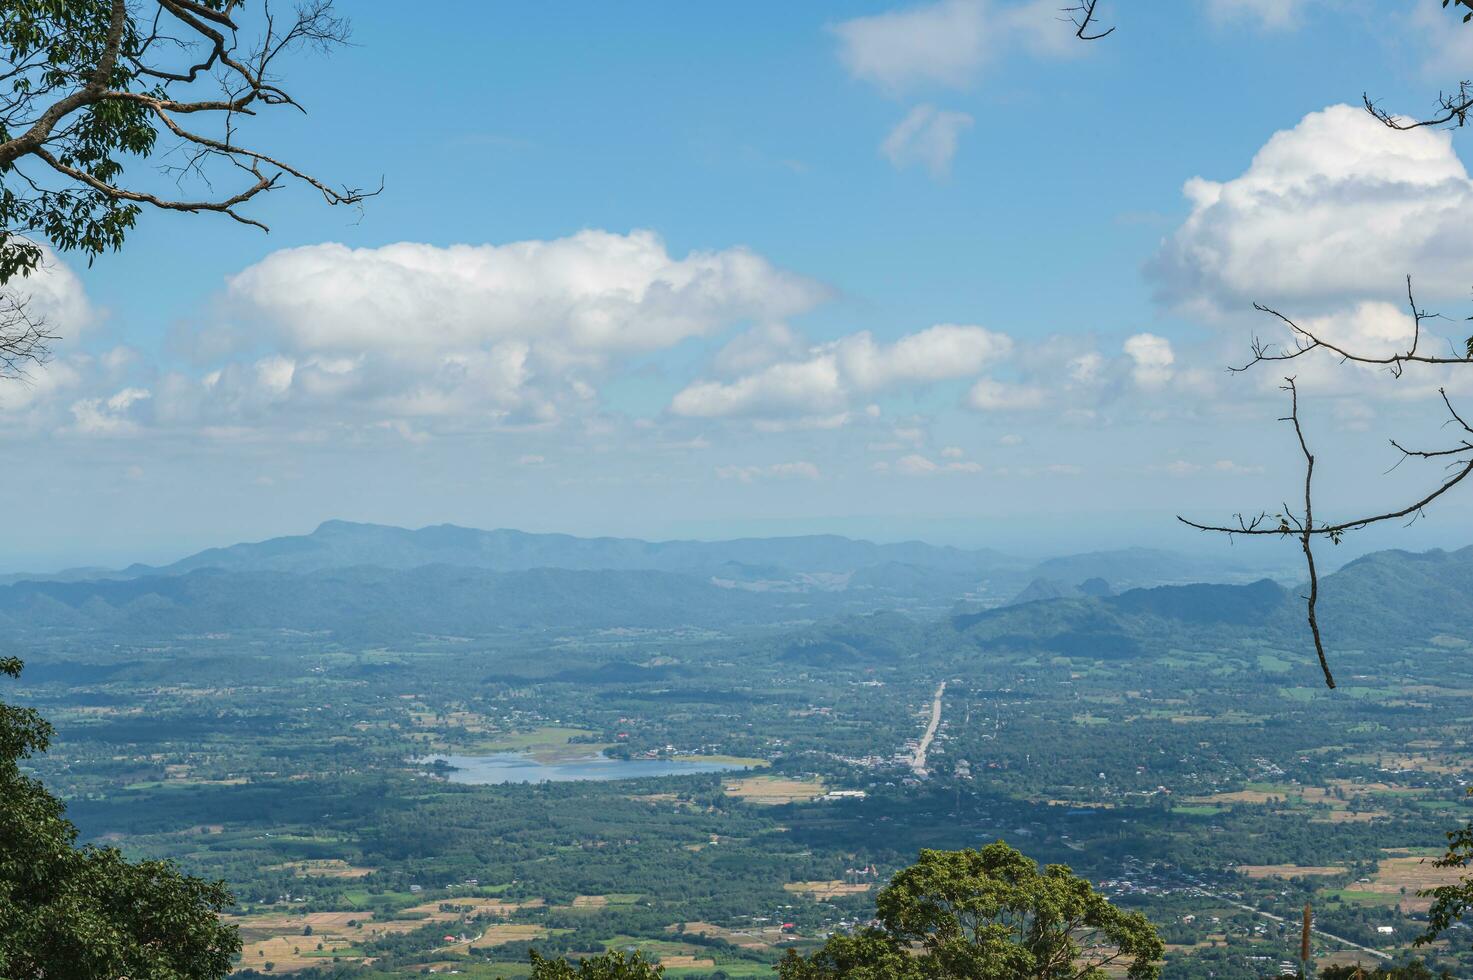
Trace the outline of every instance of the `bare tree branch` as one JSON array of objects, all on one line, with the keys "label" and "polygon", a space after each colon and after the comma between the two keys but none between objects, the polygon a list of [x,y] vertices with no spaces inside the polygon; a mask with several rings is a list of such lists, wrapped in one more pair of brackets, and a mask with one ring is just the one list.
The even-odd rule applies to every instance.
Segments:
[{"label": "bare tree branch", "polygon": [[1473,471],[1473,444],[1466,436],[1473,435],[1473,430],[1455,409],[1445,389],[1438,389],[1449,416],[1449,423],[1459,426],[1466,435],[1453,447],[1435,450],[1409,450],[1393,439],[1390,444],[1402,454],[1402,458],[1451,459],[1452,472],[1440,484],[1413,502],[1397,509],[1333,523],[1316,523],[1313,514],[1313,477],[1315,458],[1310,450],[1299,418],[1297,389],[1294,378],[1288,377],[1282,389],[1290,393],[1291,413],[1279,420],[1291,422],[1305,461],[1304,502],[1302,514],[1297,514],[1286,505],[1271,517],[1266,510],[1250,518],[1242,514],[1237,515],[1234,524],[1224,525],[1207,524],[1177,516],[1181,523],[1200,531],[1236,535],[1294,537],[1299,541],[1308,572],[1307,620],[1327,687],[1334,688],[1335,684],[1328,662],[1317,618],[1319,587],[1313,544],[1314,538],[1325,537],[1337,545],[1346,532],[1359,530],[1377,523],[1420,516],[1426,507],[1464,481]]},{"label": "bare tree branch", "polygon": [[[315,189],[328,204],[356,206],[383,190],[334,185],[236,138],[237,121],[257,115],[263,106],[290,106],[305,111],[273,74],[279,57],[302,47],[326,50],[349,42],[350,28],[329,0],[303,0],[289,17],[278,20],[269,0],[251,8],[257,35],[247,47],[239,43],[241,0],[122,0],[90,0],[22,14],[15,25],[0,21],[0,79],[9,83],[0,105],[0,284],[16,273],[29,274],[41,257],[33,238],[44,238],[60,249],[79,248],[93,254],[119,246],[141,206],[189,213],[216,212],[265,231],[266,224],[242,214],[238,207],[290,179]],[[170,196],[123,182],[122,156],[152,156],[158,135],[169,135],[189,150],[183,167],[161,166],[181,179],[198,177],[210,193],[204,198]],[[212,163],[247,176],[245,186],[215,194],[206,169]],[[29,159],[68,180],[65,188],[42,187],[19,169]],[[214,94],[195,90],[206,83],[219,86]],[[177,121],[183,116],[195,120],[188,128]],[[15,183],[29,193],[12,194]]]},{"label": "bare tree branch", "polygon": [[[1436,127],[1447,125],[1462,127],[1467,123],[1469,114],[1473,107],[1473,82],[1463,80],[1458,83],[1456,93],[1439,93],[1437,111],[1430,117],[1418,119],[1399,116],[1381,108],[1364,92],[1362,99],[1366,110],[1389,128],[1405,131],[1423,127]],[[1442,0],[1443,9],[1462,8],[1466,11],[1462,16],[1461,23],[1466,26],[1473,18],[1473,0]]]},{"label": "bare tree branch", "polygon": [[1097,7],[1100,0],[1080,0],[1076,6],[1063,8],[1068,20],[1076,27],[1075,35],[1079,40],[1090,41],[1102,39],[1115,31],[1114,25],[1101,31],[1097,29]]},{"label": "bare tree branch", "polygon": [[1228,368],[1234,372],[1246,371],[1262,362],[1289,361],[1319,349],[1330,352],[1346,362],[1386,367],[1399,378],[1408,364],[1444,365],[1472,363],[1468,356],[1460,356],[1455,352],[1449,355],[1427,355],[1419,352],[1423,324],[1426,320],[1439,318],[1440,314],[1429,313],[1417,306],[1412,288],[1412,279],[1407,276],[1407,299],[1414,326],[1412,341],[1407,350],[1383,355],[1374,355],[1352,351],[1327,340],[1275,309],[1256,303],[1254,308],[1275,318],[1291,330],[1295,343],[1292,350],[1278,350],[1255,339],[1252,345],[1252,358],[1246,364]]},{"label": "bare tree branch", "polygon": [[50,344],[59,338],[48,330],[44,321],[28,316],[25,301],[11,291],[0,292],[0,380],[25,380],[28,376],[27,367],[43,365],[50,358]]}]

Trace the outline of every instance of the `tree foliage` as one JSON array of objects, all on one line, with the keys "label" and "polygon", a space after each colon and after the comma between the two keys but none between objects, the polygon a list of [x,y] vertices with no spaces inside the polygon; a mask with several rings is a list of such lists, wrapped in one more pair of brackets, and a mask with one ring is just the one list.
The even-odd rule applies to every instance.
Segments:
[{"label": "tree foliage", "polygon": [[[1419,896],[1434,899],[1428,911],[1428,927],[1416,941],[1417,945],[1425,945],[1432,942],[1473,909],[1473,876],[1466,875],[1456,883],[1419,891]],[[1473,865],[1473,822],[1447,833],[1448,846],[1443,856],[1434,862],[1436,867],[1466,869]],[[1473,796],[1473,788],[1468,793]]]},{"label": "tree foliage", "polygon": [[530,980],[658,980],[663,974],[663,968],[646,960],[639,951],[628,955],[616,950],[570,962],[566,959],[546,959],[533,950],[529,955],[532,966]]},{"label": "tree foliage", "polygon": [[779,967],[780,980],[846,980],[982,978],[1016,980],[1099,980],[1112,966],[1134,980],[1156,978],[1165,945],[1144,915],[1117,909],[1065,865],[1039,865],[1000,840],[983,848],[954,851],[923,850],[917,863],[897,874],[877,898],[878,928],[831,938],[821,950],[806,958],[790,951]]},{"label": "tree foliage", "polygon": [[[92,980],[104,977],[146,977],[155,980],[203,980],[227,976],[241,945],[235,928],[222,923],[218,914],[233,902],[223,883],[191,878],[166,861],[129,862],[115,847],[76,846],[77,829],[64,817],[64,805],[19,768],[21,761],[46,749],[53,729],[33,710],[0,703],[0,976],[17,980]],[[0,673],[18,678],[22,664],[16,659],[0,659]]]},{"label": "tree foliage", "polygon": [[[255,39],[242,43],[238,22],[247,9],[241,0],[158,0],[130,5],[124,0],[8,0],[0,17],[0,69],[9,89],[0,93],[0,285],[35,268],[42,253],[34,238],[91,256],[119,248],[143,207],[186,212],[214,211],[264,229],[239,207],[290,177],[317,189],[330,204],[357,204],[367,195],[359,189],[332,187],[240,139],[241,122],[270,106],[299,106],[275,78],[273,64],[283,54],[304,47],[327,48],[347,40],[348,24],[335,14],[331,0],[310,0],[279,22],[266,0],[257,9]],[[174,199],[124,181],[126,160],[152,158],[178,179],[198,178],[206,193],[197,198]],[[239,190],[214,192],[209,174],[214,165],[241,177]]]},{"label": "tree foliage", "polygon": [[1414,960],[1404,965],[1375,967],[1368,969],[1358,965],[1341,965],[1327,967],[1317,973],[1319,980],[1451,980],[1452,974],[1446,971],[1434,973],[1421,960]]}]

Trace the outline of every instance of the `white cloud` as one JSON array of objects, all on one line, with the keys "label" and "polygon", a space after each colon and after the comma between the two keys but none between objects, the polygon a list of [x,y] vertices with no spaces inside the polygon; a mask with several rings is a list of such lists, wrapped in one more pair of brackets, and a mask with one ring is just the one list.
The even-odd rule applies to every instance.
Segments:
[{"label": "white cloud", "polygon": [[1130,337],[1124,342],[1123,350],[1133,363],[1132,378],[1142,388],[1158,388],[1172,380],[1175,355],[1167,338],[1147,333],[1140,333]]},{"label": "white cloud", "polygon": [[1020,3],[1000,4],[982,0],[943,0],[848,20],[831,28],[840,41],[839,58],[853,76],[895,91],[922,84],[966,88],[989,60],[1020,47],[1038,56],[1075,56],[1081,50],[1058,0],[1030,0]]},{"label": "white cloud", "polygon": [[821,415],[841,411],[846,399],[836,362],[831,354],[802,362],[779,363],[729,383],[701,380],[676,393],[670,409],[677,415],[703,418],[757,415]]},{"label": "white cloud", "polygon": [[560,240],[441,247],[409,242],[357,250],[333,243],[281,250],[229,279],[227,296],[239,310],[271,322],[288,350],[356,354],[369,350],[438,352],[481,348],[515,340],[550,347],[565,358],[660,349],[750,319],[778,319],[811,309],[826,293],[816,283],[777,268],[744,247],[672,257],[658,236],[646,230],[620,234],[588,229]]},{"label": "white cloud", "polygon": [[969,84],[991,46],[985,3],[978,0],[943,0],[939,2],[845,21],[832,27],[840,42],[840,59],[852,75],[891,88],[902,88],[920,82],[959,87]]},{"label": "white cloud", "polygon": [[836,418],[848,408],[852,395],[898,387],[919,385],[972,376],[1011,351],[1011,341],[1004,335],[977,326],[941,324],[885,344],[864,331],[812,349],[804,359],[776,363],[728,382],[705,380],[695,382],[676,394],[670,407],[673,414],[690,417],[771,417],[800,416]]},{"label": "white cloud", "polygon": [[976,382],[969,390],[966,401],[972,408],[982,411],[1015,411],[1039,408],[1045,404],[1048,394],[1045,388],[1036,385],[1008,382],[985,378]]},{"label": "white cloud", "polygon": [[1273,134],[1242,175],[1222,183],[1195,177],[1185,184],[1185,194],[1193,206],[1189,217],[1164,245],[1149,269],[1166,301],[1207,313],[1246,309],[1252,302],[1341,305],[1348,298],[1394,295],[1404,274],[1411,273],[1422,295],[1458,296],[1466,289],[1466,255],[1473,250],[1473,184],[1452,146],[1450,133],[1424,129],[1402,132],[1388,129],[1361,108],[1339,104],[1305,116],[1294,128]]},{"label": "white cloud", "polygon": [[597,411],[598,385],[629,358],[755,321],[761,325],[725,352],[728,369],[744,368],[802,352],[781,318],[806,311],[825,298],[828,290],[741,247],[672,256],[655,233],[587,230],[556,240],[442,247],[410,242],[358,250],[331,243],[277,251],[228,280],[223,306],[226,316],[253,326],[233,332],[257,349],[264,341],[275,350],[249,360],[214,342],[214,367],[196,379],[176,372],[156,380],[156,420],[225,432],[312,420],[416,433],[549,424],[567,416]]},{"label": "white cloud", "polygon": [[734,480],[744,483],[751,483],[765,479],[791,479],[818,480],[821,474],[819,468],[810,461],[797,461],[759,466],[728,466],[718,467],[715,472],[719,480]]},{"label": "white cloud", "polygon": [[[1294,360],[1292,373],[1301,392],[1319,395],[1337,395],[1363,402],[1386,400],[1401,401],[1438,400],[1437,389],[1444,386],[1451,391],[1467,390],[1466,372],[1411,365],[1400,379],[1394,378],[1380,365],[1346,362],[1335,355],[1325,352]],[[1303,329],[1338,347],[1374,358],[1409,350],[1415,326],[1407,308],[1380,301],[1362,301],[1324,315],[1299,317],[1295,320]],[[1435,319],[1423,322],[1418,347],[1424,353],[1446,354],[1460,348],[1467,333],[1452,321]],[[1259,371],[1257,379],[1260,391],[1277,397],[1283,372]],[[1293,350],[1294,339],[1286,328],[1276,336],[1276,350]],[[1441,335],[1442,330],[1453,334],[1449,338]]]},{"label": "white cloud", "polygon": [[957,150],[960,134],[974,125],[974,118],[966,113],[939,109],[929,104],[915,106],[881,143],[880,150],[896,169],[905,169],[916,164],[923,165],[933,178],[939,179],[949,174],[952,161]]},{"label": "white cloud", "polygon": [[1006,335],[975,325],[940,324],[903,337],[891,344],[877,343],[869,332],[860,332],[840,341],[833,347],[844,375],[857,387],[864,390],[875,390],[898,384],[927,383],[973,375],[1012,352],[1012,342]]},{"label": "white cloud", "polygon": [[1225,25],[1237,22],[1246,22],[1265,30],[1282,30],[1297,26],[1304,4],[1304,0],[1206,0],[1207,13],[1214,22]]},{"label": "white cloud", "polygon": [[940,453],[941,456],[948,459],[960,459],[965,455],[963,449],[952,446],[943,448]]},{"label": "white cloud", "polygon": [[802,354],[806,346],[801,337],[787,325],[779,322],[770,322],[757,325],[739,335],[725,345],[713,359],[712,366],[717,373],[726,376],[745,374],[783,360],[794,359]]},{"label": "white cloud", "polygon": [[1067,374],[1071,381],[1080,384],[1091,384],[1099,379],[1106,366],[1106,359],[1099,352],[1089,352],[1069,360],[1066,366]]},{"label": "white cloud", "polygon": [[137,431],[138,425],[131,412],[134,406],[151,398],[151,392],[146,389],[129,387],[121,390],[109,397],[82,399],[73,403],[71,407],[75,430],[83,434],[110,436],[131,434]]},{"label": "white cloud", "polygon": [[45,323],[48,331],[63,338],[73,338],[100,318],[100,313],[91,303],[79,277],[48,248],[43,246],[41,262],[29,276],[13,278],[5,291],[25,305],[26,315],[34,321]]}]

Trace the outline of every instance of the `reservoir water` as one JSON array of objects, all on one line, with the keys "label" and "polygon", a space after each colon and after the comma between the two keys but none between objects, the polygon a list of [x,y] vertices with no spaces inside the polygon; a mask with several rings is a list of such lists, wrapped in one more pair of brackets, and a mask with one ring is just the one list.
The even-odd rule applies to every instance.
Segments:
[{"label": "reservoir water", "polygon": [[432,755],[414,761],[422,763],[444,762],[454,768],[444,774],[450,782],[468,784],[493,784],[626,779],[727,771],[741,768],[730,764],[664,760],[623,760],[600,755],[543,763],[524,752],[500,752],[486,755]]}]

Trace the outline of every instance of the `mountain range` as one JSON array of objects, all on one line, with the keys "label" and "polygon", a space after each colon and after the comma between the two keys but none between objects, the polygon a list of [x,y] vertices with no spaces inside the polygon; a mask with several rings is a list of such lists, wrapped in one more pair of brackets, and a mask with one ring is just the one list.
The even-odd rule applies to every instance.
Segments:
[{"label": "mountain range", "polygon": [[[980,629],[1023,635],[1050,635],[1043,620],[1101,637],[1129,630],[1118,624],[1133,617],[1167,617],[1190,621],[1226,621],[1296,604],[1284,589],[1250,566],[1147,549],[1092,553],[1031,562],[988,549],[966,550],[914,542],[881,544],[834,536],[661,542],[435,526],[415,530],[330,520],[309,534],[214,548],[163,566],[134,565],[120,570],[79,570],[48,577],[13,577],[0,587],[0,629],[8,633],[65,630],[160,636],[241,630],[287,630],[350,637],[479,636],[508,629],[770,625],[813,622],[890,608],[933,618],[951,611]],[[1405,572],[1385,572],[1386,553],[1356,562],[1334,578],[1374,579],[1415,607],[1442,590],[1407,592]],[[1429,558],[1397,558],[1431,568]],[[1441,568],[1439,581],[1457,580]]]}]

